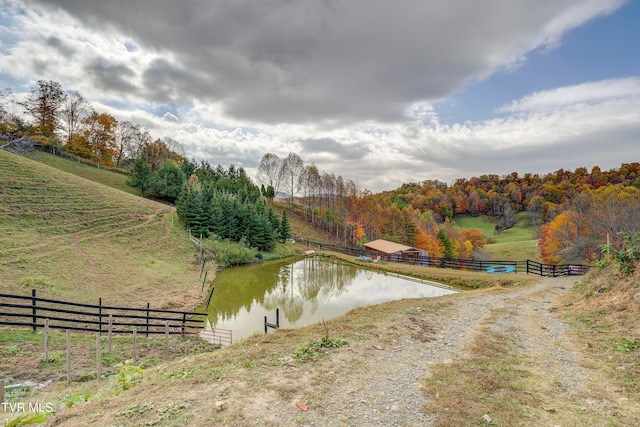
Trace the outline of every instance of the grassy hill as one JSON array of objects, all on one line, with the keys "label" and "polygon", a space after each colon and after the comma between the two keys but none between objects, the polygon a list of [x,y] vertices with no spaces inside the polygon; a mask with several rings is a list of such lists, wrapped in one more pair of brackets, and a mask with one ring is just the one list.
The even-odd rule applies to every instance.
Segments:
[{"label": "grassy hill", "polygon": [[48,165],[55,168],[98,183],[116,189],[135,195],[141,196],[141,192],[137,189],[126,185],[127,176],[119,173],[116,173],[106,169],[101,169],[53,155],[39,151],[34,151],[25,155],[26,158]]},{"label": "grassy hill", "polygon": [[486,216],[475,216],[461,215],[454,218],[455,223],[462,228],[477,228],[483,232],[489,242],[485,247],[493,260],[507,260],[514,261],[531,260],[540,262],[539,253],[537,246],[537,238],[530,218],[528,212],[521,212],[517,214],[517,221],[514,227],[506,230],[498,231],[495,228],[498,223],[497,219]]},{"label": "grassy hill", "polygon": [[[193,308],[199,303],[199,275],[193,248],[181,227],[173,224],[175,217],[170,206],[141,198],[116,188],[126,189],[123,175],[88,167],[41,153],[31,154],[38,162],[0,150],[0,291],[26,295],[34,287],[40,296],[75,300],[95,303],[101,296],[105,304],[142,306],[149,302],[156,308]],[[77,176],[43,163],[74,169]],[[107,182],[113,188],[79,177],[83,175],[95,181]]]}]

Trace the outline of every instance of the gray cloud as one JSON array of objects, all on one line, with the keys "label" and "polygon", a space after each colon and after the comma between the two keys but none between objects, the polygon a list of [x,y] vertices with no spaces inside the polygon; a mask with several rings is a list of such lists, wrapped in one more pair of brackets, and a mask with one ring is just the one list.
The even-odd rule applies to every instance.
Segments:
[{"label": "gray cloud", "polygon": [[103,90],[111,92],[134,93],[139,89],[127,79],[134,78],[135,74],[131,69],[124,65],[110,62],[102,58],[97,58],[89,63],[85,68],[86,73],[90,76],[94,84]]},{"label": "gray cloud", "polygon": [[[512,64],[533,49],[557,41],[564,31],[614,7],[615,1],[586,2],[579,0],[559,2],[553,0],[503,1],[401,0],[391,3],[362,0],[289,1],[283,0],[264,0],[259,2],[194,0],[178,2],[169,0],[89,2],[82,0],[30,0],[44,9],[61,8],[88,27],[123,33],[143,49],[167,56],[166,60],[152,63],[144,73],[143,84],[160,88],[164,96],[176,101],[193,97],[206,101],[220,101],[227,114],[235,118],[261,122],[310,122],[345,123],[370,119],[386,121],[403,119],[404,107],[415,101],[436,101],[461,88],[470,78],[489,74],[497,68]],[[123,84],[113,90],[126,90]]]},{"label": "gray cloud", "polygon": [[316,139],[304,139],[300,141],[301,147],[301,151],[300,155],[304,158],[327,157],[333,159],[342,161],[346,160],[361,159],[370,153],[372,149],[364,144],[351,144],[341,143],[331,138],[320,138]]},{"label": "gray cloud", "polygon": [[70,59],[71,59],[76,52],[76,49],[75,49],[63,40],[55,36],[51,36],[46,39],[45,45],[49,47],[54,49],[64,57]]}]

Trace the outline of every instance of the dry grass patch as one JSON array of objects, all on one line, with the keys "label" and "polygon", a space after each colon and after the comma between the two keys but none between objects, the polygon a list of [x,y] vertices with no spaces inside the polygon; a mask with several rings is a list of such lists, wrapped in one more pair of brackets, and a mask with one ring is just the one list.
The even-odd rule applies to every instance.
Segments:
[{"label": "dry grass patch", "polygon": [[[613,390],[608,390],[619,400],[628,400],[635,403],[636,410],[640,405],[640,270],[633,275],[620,274],[615,266],[610,265],[601,270],[597,268],[592,269],[582,280],[576,282],[570,293],[565,296],[559,309],[562,314],[574,327],[580,344],[591,357],[592,365],[598,367],[601,376],[610,379],[614,379],[616,384]],[[637,412],[635,418],[640,419]]]}]

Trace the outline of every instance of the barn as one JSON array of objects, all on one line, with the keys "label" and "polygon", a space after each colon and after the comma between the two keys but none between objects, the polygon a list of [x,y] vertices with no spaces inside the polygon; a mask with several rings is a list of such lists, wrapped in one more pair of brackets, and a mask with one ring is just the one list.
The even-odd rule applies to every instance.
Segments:
[{"label": "barn", "polygon": [[383,261],[397,260],[406,263],[416,263],[420,256],[427,256],[428,252],[421,249],[393,242],[381,239],[379,239],[364,244],[365,248],[373,259]]}]

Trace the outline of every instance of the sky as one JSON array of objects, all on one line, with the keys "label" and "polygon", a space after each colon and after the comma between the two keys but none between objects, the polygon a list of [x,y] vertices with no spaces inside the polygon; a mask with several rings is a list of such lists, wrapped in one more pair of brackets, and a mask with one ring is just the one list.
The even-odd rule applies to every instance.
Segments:
[{"label": "sky", "polygon": [[157,138],[169,137],[181,143],[187,157],[217,165],[242,167],[254,178],[262,156],[269,152],[284,158],[291,151],[322,171],[355,181],[359,188],[376,192],[394,189],[405,183],[436,179],[447,183],[484,174],[541,173],[597,166],[605,170],[640,160],[640,0],[397,0],[390,2],[363,0],[109,0],[0,0],[0,89],[9,87],[17,98],[25,95],[38,80],[52,80],[87,97],[94,109],[144,126]]}]

